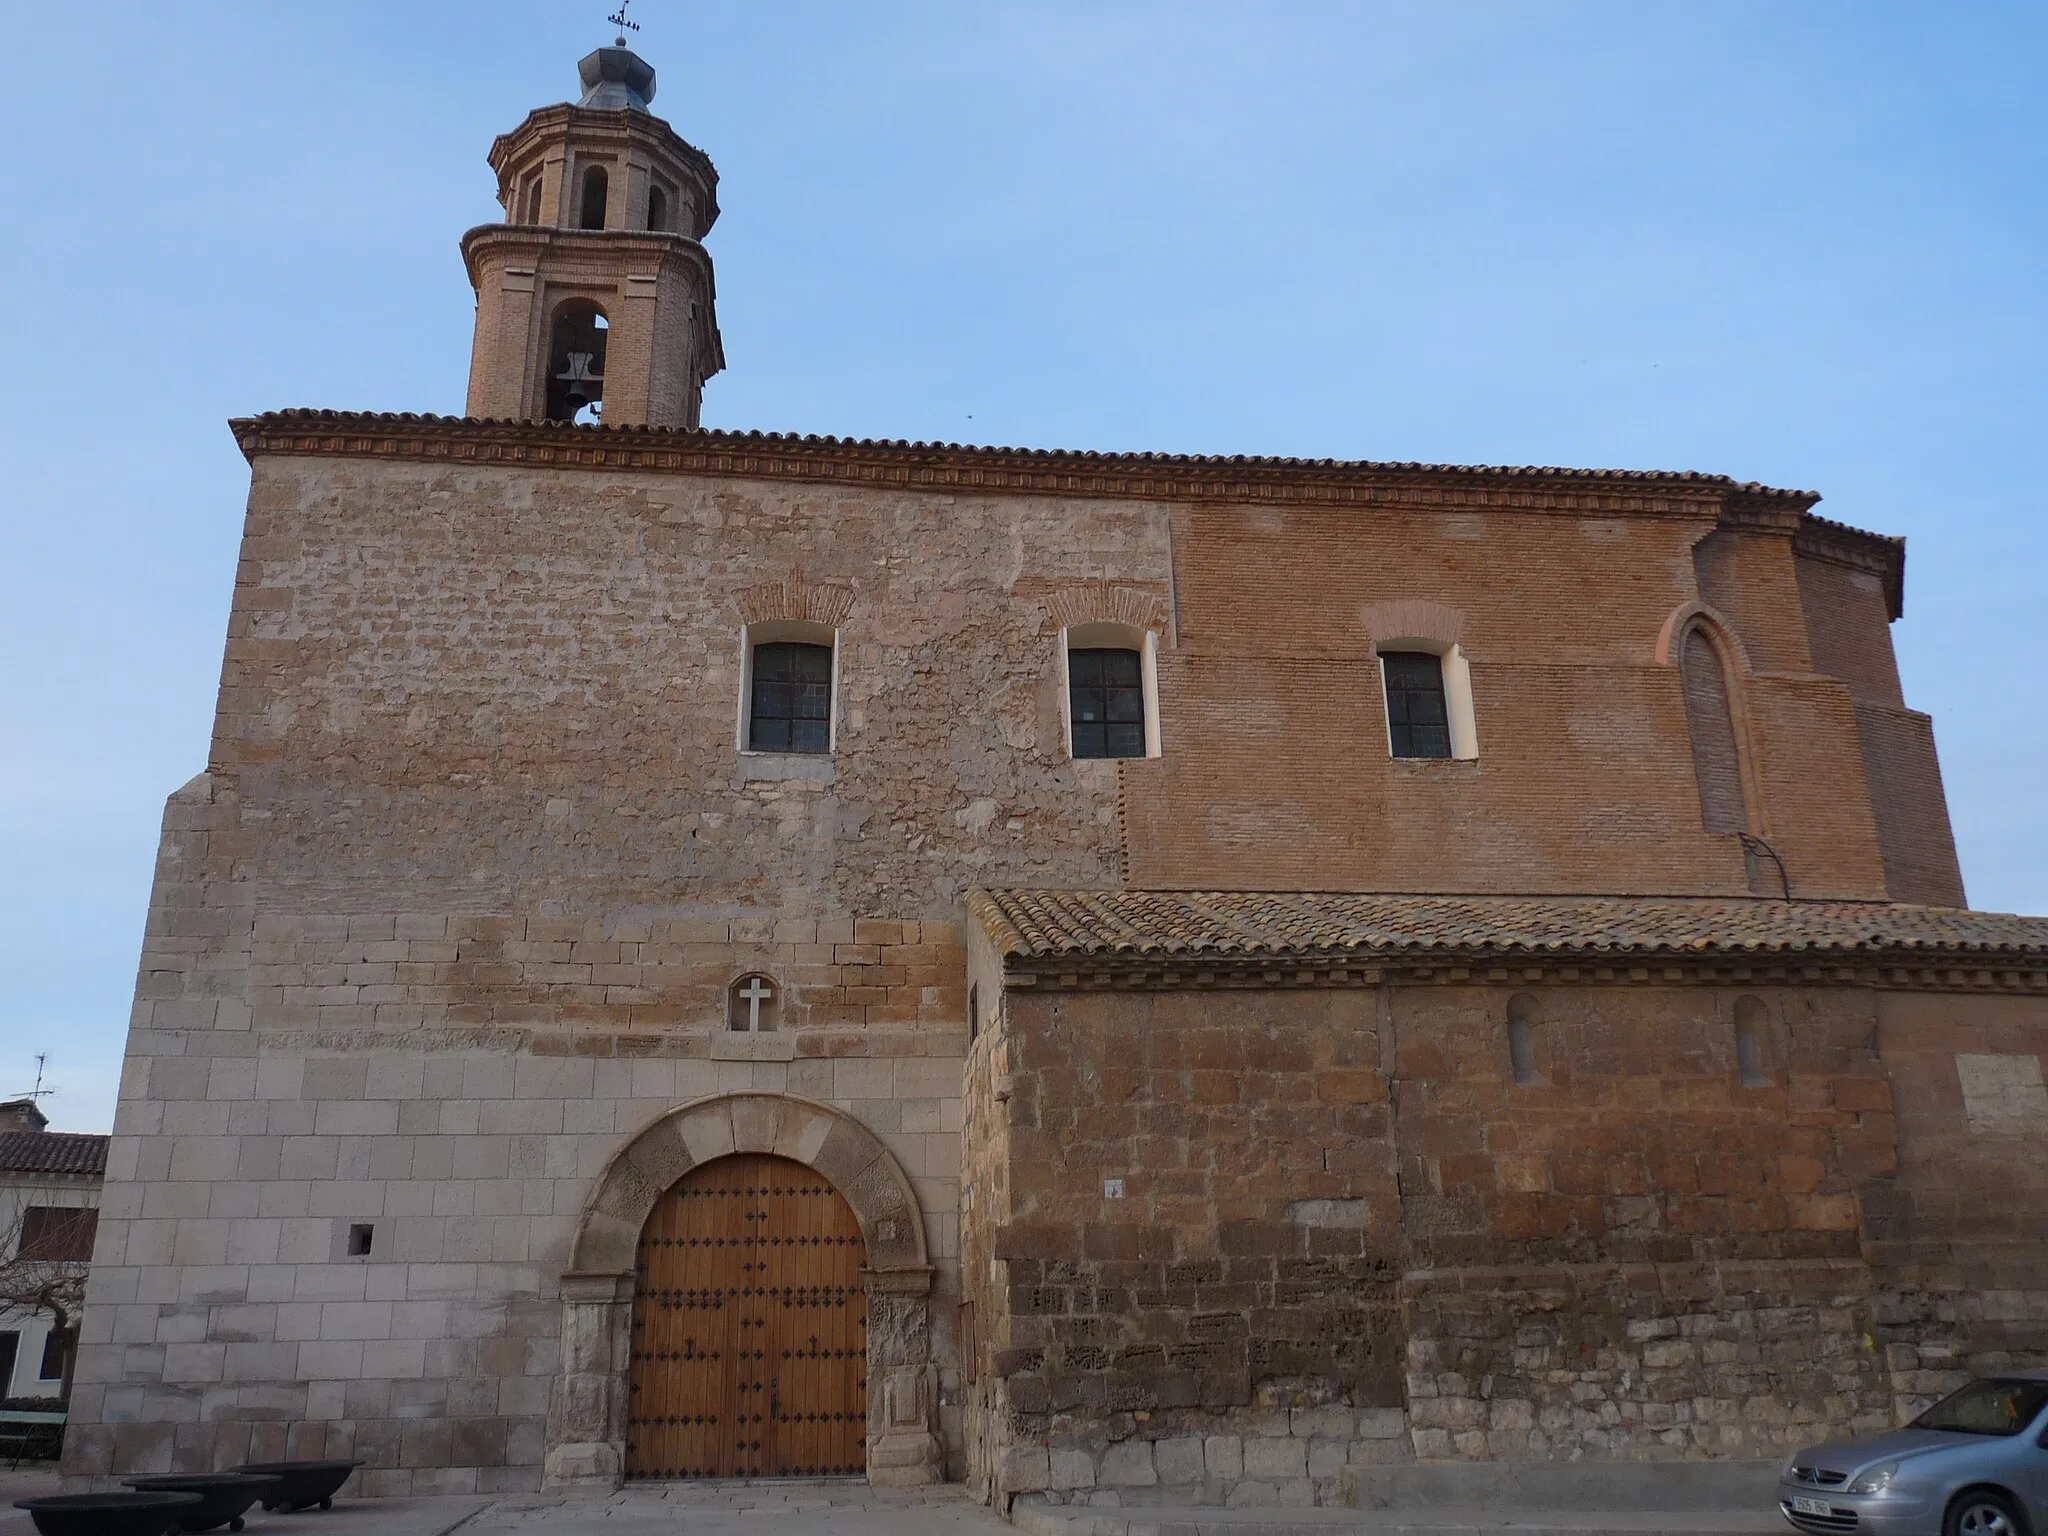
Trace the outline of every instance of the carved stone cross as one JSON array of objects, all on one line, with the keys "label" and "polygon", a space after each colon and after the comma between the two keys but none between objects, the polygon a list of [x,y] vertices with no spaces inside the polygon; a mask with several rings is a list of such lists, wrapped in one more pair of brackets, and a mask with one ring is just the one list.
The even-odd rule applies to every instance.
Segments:
[{"label": "carved stone cross", "polygon": [[739,990],[738,996],[748,1004],[748,1020],[746,1029],[759,1033],[761,1026],[761,1008],[763,1003],[772,999],[774,990],[762,978],[753,977]]}]

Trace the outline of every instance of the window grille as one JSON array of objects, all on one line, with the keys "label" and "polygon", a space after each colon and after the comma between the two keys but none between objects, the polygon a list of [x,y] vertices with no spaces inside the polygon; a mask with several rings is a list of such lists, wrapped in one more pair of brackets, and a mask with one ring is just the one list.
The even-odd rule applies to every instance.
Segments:
[{"label": "window grille", "polygon": [[752,751],[824,754],[830,750],[830,722],[833,649],[829,646],[790,642],[774,642],[754,647],[747,747]]},{"label": "window grille", "polygon": [[1392,756],[1399,758],[1451,758],[1452,750],[1441,657],[1428,652],[1389,652],[1382,655]]},{"label": "window grille", "polygon": [[1134,649],[1070,649],[1069,654],[1069,688],[1073,757],[1078,758],[1140,758],[1146,755],[1145,713],[1141,655]]}]

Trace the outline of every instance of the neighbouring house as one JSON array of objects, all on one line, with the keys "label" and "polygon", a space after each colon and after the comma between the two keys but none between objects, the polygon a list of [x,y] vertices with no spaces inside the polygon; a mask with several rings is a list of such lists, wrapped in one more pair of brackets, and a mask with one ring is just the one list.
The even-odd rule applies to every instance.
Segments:
[{"label": "neighbouring house", "polygon": [[0,1102],[0,1399],[59,1399],[66,1396],[86,1274],[92,1254],[110,1138],[105,1135],[53,1132],[32,1098]]}]

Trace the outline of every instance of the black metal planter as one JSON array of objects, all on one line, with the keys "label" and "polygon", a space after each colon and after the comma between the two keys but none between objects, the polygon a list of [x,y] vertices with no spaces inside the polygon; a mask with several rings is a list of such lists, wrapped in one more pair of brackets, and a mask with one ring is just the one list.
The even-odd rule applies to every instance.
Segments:
[{"label": "black metal planter", "polygon": [[262,1495],[265,1510],[292,1511],[311,1507],[330,1508],[335,1494],[355,1469],[363,1463],[359,1460],[307,1460],[241,1465],[235,1472],[278,1478],[281,1485],[277,1491]]},{"label": "black metal planter", "polygon": [[202,1504],[201,1496],[193,1493],[137,1491],[44,1496],[16,1501],[15,1507],[28,1511],[40,1536],[162,1536],[176,1528],[181,1516]]},{"label": "black metal planter", "polygon": [[181,1533],[209,1532],[225,1525],[231,1533],[243,1530],[245,1512],[260,1499],[275,1499],[281,1495],[283,1480],[275,1476],[233,1472],[219,1473],[157,1475],[123,1479],[127,1487],[145,1491],[189,1492],[201,1495],[201,1507],[178,1516],[176,1525]]}]

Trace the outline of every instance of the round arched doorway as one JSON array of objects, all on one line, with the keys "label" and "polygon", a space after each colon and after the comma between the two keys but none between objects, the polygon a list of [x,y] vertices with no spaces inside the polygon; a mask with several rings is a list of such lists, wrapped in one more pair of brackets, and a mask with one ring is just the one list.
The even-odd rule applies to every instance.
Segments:
[{"label": "round arched doorway", "polygon": [[751,1155],[823,1180],[850,1211],[862,1246],[837,1245],[853,1255],[864,1303],[866,1412],[865,1467],[870,1483],[898,1486],[939,1481],[944,1474],[930,1296],[934,1276],[916,1192],[900,1164],[871,1130],[836,1108],[797,1096],[751,1091],[710,1096],[663,1112],[624,1141],[591,1189],[560,1280],[560,1361],[547,1416],[543,1486],[616,1485],[627,1469],[628,1407],[635,1370],[633,1332],[641,1243],[658,1208],[696,1171]]},{"label": "round arched doorway", "polygon": [[740,1153],[700,1164],[667,1189],[646,1218],[635,1255],[624,1474],[641,1479],[862,1475],[867,1469],[865,1245],[857,1217],[828,1179],[811,1167],[774,1155]]}]

